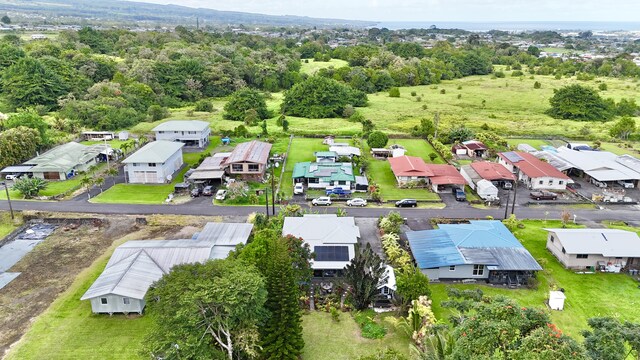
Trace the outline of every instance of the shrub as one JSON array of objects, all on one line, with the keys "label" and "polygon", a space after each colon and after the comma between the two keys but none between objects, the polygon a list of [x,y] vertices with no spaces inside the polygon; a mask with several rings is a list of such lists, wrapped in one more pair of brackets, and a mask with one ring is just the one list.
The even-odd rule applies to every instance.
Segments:
[{"label": "shrub", "polygon": [[502,71],[497,71],[493,73],[496,78],[503,78],[505,77],[505,73]]},{"label": "shrub", "polygon": [[387,145],[388,141],[388,136],[384,133],[380,131],[374,131],[370,133],[368,137],[367,142],[371,148],[383,148]]},{"label": "shrub", "polygon": [[340,321],[340,313],[336,307],[332,306],[330,309],[330,313],[333,321],[338,322]]},{"label": "shrub", "polygon": [[367,310],[363,311],[355,312],[354,319],[361,329],[361,336],[365,338],[372,339],[379,339],[383,338],[386,334],[386,330],[383,325],[378,324],[374,321],[375,313],[373,310]]},{"label": "shrub", "polygon": [[343,110],[342,117],[345,118],[350,118],[355,112],[355,108],[350,104],[346,104]]},{"label": "shrub", "polygon": [[534,84],[534,89],[540,89],[541,87],[541,83],[537,81]]},{"label": "shrub", "polygon": [[605,91],[609,88],[608,87],[606,83],[601,83],[598,85],[598,89],[601,91]]},{"label": "shrub", "polygon": [[457,97],[457,99],[461,99],[462,98],[462,94],[458,94]]},{"label": "shrub", "polygon": [[32,178],[24,178],[19,180],[13,185],[13,189],[16,190],[23,195],[26,199],[32,198],[38,196],[39,192],[47,187],[48,183],[46,180],[34,177]]},{"label": "shrub", "polygon": [[159,105],[151,105],[148,109],[148,114],[150,118],[151,121],[157,121],[165,118],[169,116],[169,112],[167,108],[162,107]]},{"label": "shrub", "polygon": [[441,89],[440,92],[440,94],[446,94],[446,89]]},{"label": "shrub", "polygon": [[200,100],[195,103],[195,107],[194,109],[195,111],[204,112],[212,112],[214,109],[212,102],[207,100]]},{"label": "shrub", "polygon": [[417,94],[417,92],[415,91],[411,91],[411,96],[415,97]]},{"label": "shrub", "polygon": [[392,97],[396,98],[400,97],[400,91],[398,87],[392,87],[389,91],[389,97]]},{"label": "shrub", "polygon": [[524,75],[522,71],[520,70],[516,70],[512,72],[511,76],[514,77],[519,77]]},{"label": "shrub", "polygon": [[231,98],[224,107],[225,112],[223,116],[225,119],[237,121],[244,121],[248,110],[254,110],[259,119],[265,119],[270,117],[270,114],[267,108],[265,98],[263,94],[255,90],[247,88],[245,88],[235,92],[231,97]]},{"label": "shrub", "polygon": [[431,161],[432,163],[437,157],[438,159],[438,155],[436,153],[432,152],[428,155],[429,157],[429,158]]}]

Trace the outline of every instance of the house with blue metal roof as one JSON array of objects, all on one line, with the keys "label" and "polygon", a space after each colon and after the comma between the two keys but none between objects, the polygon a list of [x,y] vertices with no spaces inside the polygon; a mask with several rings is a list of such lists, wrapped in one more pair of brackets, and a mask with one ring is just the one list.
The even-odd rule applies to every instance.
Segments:
[{"label": "house with blue metal roof", "polygon": [[501,222],[496,220],[472,220],[468,223],[456,224],[440,224],[436,230],[412,231],[406,233],[413,256],[420,270],[432,280],[459,280],[472,279],[481,280],[496,284],[505,284],[510,286],[525,285],[529,278],[535,277],[535,271],[543,270],[529,252]]}]

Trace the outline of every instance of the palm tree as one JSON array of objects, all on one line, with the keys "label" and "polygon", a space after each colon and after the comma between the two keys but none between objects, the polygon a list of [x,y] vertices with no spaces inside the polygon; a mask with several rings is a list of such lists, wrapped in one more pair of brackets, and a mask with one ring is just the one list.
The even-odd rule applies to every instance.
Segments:
[{"label": "palm tree", "polygon": [[87,190],[88,197],[90,200],[90,188],[93,184],[93,179],[90,177],[86,176],[81,179],[80,184],[81,186],[86,188]]},{"label": "palm tree", "polygon": [[99,177],[95,179],[95,184],[99,186],[101,194],[103,190],[102,187],[102,186],[105,182],[105,178],[102,176]]},{"label": "palm tree", "polygon": [[119,171],[117,167],[111,167],[107,169],[106,174],[108,176],[112,177],[113,179],[113,185],[117,184],[116,183],[116,178],[119,174]]}]

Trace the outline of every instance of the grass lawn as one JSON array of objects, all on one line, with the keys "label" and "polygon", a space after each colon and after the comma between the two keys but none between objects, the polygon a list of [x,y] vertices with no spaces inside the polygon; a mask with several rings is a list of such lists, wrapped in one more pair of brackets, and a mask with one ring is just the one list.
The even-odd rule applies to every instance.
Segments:
[{"label": "grass lawn", "polygon": [[103,270],[113,249],[104,254],[90,267],[78,275],[72,285],[43,313],[34,321],[31,327],[18,344],[14,346],[6,358],[11,359],[95,359],[143,359],[138,353],[141,341],[149,330],[152,320],[150,316],[96,315],[91,312],[91,306],[89,301],[80,301],[79,299]]},{"label": "grass lawn", "polygon": [[604,142],[600,145],[602,150],[611,152],[618,155],[622,155],[627,154],[632,155],[638,157],[638,151],[640,151],[640,145],[637,143],[632,144],[633,148],[627,148],[623,147],[621,143],[614,143]]},{"label": "grass lawn", "polygon": [[370,355],[387,348],[392,348],[409,357],[409,350],[410,338],[398,325],[399,320],[388,314],[377,316],[378,321],[386,326],[387,332],[384,338],[375,340],[361,338],[359,328],[349,313],[341,313],[339,322],[333,321],[330,314],[322,312],[312,312],[303,316],[303,335],[305,346],[302,358],[306,360],[352,360],[362,356]]},{"label": "grass lawn", "polygon": [[[561,223],[557,221],[532,221],[524,221],[525,228],[516,230],[515,235],[531,253],[534,258],[540,262],[544,270],[537,275],[540,282],[538,290],[520,289],[506,289],[475,285],[452,285],[460,288],[472,288],[479,287],[488,295],[504,295],[514,299],[522,306],[546,308],[544,304],[551,286],[556,286],[564,289],[567,296],[564,311],[554,311],[550,313],[554,323],[567,334],[576,338],[581,338],[581,331],[587,328],[587,319],[594,316],[608,315],[635,322],[640,321],[640,292],[637,288],[638,282],[624,274],[599,273],[595,274],[577,274],[565,269],[546,248],[547,235],[543,228],[561,227]],[[446,287],[451,285],[439,284],[432,284],[432,295],[434,299],[434,311],[440,320],[446,318],[449,313],[448,309],[444,309],[440,306],[440,302],[446,299]]]},{"label": "grass lawn", "polygon": [[541,150],[541,147],[546,145],[550,145],[551,144],[547,141],[542,139],[537,139],[517,138],[508,138],[507,141],[508,145],[512,146],[516,149],[519,144],[528,144],[537,149],[537,150]]},{"label": "grass lawn", "polygon": [[13,231],[20,226],[22,222],[20,213],[14,213],[14,216],[16,216],[16,219],[12,221],[11,217],[9,212],[0,212],[0,239],[4,238],[7,235]]},{"label": "grass lawn", "polygon": [[[80,182],[83,175],[80,175],[70,180],[60,181],[49,181],[46,189],[42,190],[38,195],[42,197],[47,197],[56,196],[67,192],[80,187]],[[17,190],[13,190],[9,186],[9,192],[11,199],[18,200],[25,199]],[[0,200],[7,200],[6,192],[3,185],[0,189]]]},{"label": "grass lawn", "polygon": [[[388,145],[398,144],[402,146],[407,150],[405,155],[420,157],[427,163],[444,164],[445,162],[437,153],[431,145],[426,140],[420,139],[389,139]],[[434,153],[438,155],[438,156],[434,161],[430,161],[429,154]]]},{"label": "grass lawn", "polygon": [[304,59],[302,61],[301,68],[300,72],[304,74],[312,75],[316,73],[318,70],[331,67],[338,68],[348,66],[348,62],[340,59],[332,59],[327,62],[317,62],[313,59]]}]

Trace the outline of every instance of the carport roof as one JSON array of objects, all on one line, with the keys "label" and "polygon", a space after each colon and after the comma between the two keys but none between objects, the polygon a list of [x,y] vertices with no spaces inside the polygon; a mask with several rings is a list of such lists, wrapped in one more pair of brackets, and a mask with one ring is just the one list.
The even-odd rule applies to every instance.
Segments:
[{"label": "carport roof", "polygon": [[497,163],[485,161],[479,162],[474,162],[470,164],[470,165],[476,173],[484,179],[492,181],[497,180],[508,180],[515,181],[516,179],[515,175],[504,166],[504,165]]},{"label": "carport roof", "polygon": [[640,163],[640,161],[631,156],[618,156],[610,152],[604,151],[578,151],[562,147],[558,149],[557,156],[572,165],[573,167],[583,171],[588,175],[600,181],[633,180],[640,180],[640,173],[633,168],[636,163]]},{"label": "carport roof", "polygon": [[19,165],[15,166],[9,166],[1,170],[0,173],[14,173],[29,172],[30,170],[33,166],[31,165]]},{"label": "carport roof", "polygon": [[633,257],[640,257],[640,237],[634,232],[616,229],[573,229],[547,228],[546,231],[554,233],[564,249],[569,254],[600,254],[606,257],[622,257],[626,258]]}]

